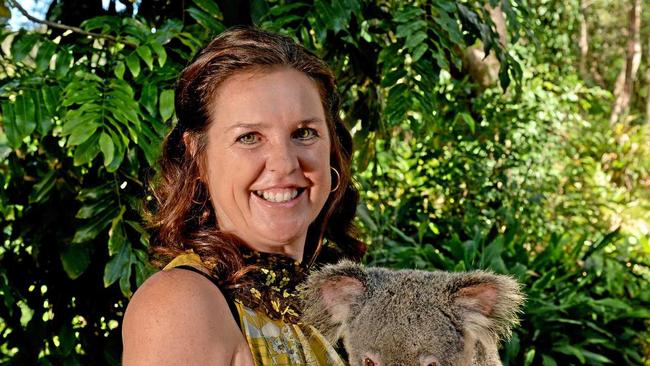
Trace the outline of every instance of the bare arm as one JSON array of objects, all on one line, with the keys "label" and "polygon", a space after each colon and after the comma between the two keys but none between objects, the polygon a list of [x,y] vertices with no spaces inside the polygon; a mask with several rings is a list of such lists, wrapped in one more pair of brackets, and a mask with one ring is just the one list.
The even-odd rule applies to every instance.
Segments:
[{"label": "bare arm", "polygon": [[232,315],[224,297],[217,287],[201,275],[186,270],[175,269],[156,273],[138,289],[128,306],[123,321],[123,366],[158,365],[225,365],[246,363],[250,356],[246,343]]}]

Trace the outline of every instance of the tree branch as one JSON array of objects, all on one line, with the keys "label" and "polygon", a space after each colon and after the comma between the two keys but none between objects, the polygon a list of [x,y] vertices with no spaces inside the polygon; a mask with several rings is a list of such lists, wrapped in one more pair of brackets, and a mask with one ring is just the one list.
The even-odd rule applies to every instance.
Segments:
[{"label": "tree branch", "polygon": [[15,8],[24,16],[28,19],[36,23],[43,24],[49,27],[54,28],[60,29],[88,36],[95,38],[105,39],[117,43],[121,43],[133,47],[137,47],[137,45],[129,42],[122,41],[117,38],[112,36],[99,33],[89,32],[77,27],[71,26],[37,18],[28,13],[19,3],[14,0],[8,0],[9,5]]}]

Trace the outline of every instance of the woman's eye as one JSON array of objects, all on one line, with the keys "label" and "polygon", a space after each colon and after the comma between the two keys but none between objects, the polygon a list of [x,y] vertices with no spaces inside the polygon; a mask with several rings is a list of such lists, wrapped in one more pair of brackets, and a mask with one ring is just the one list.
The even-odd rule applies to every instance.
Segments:
[{"label": "woman's eye", "polygon": [[375,366],[374,360],[373,362],[370,358],[366,357],[364,360],[363,366]]},{"label": "woman's eye", "polygon": [[312,128],[300,128],[294,133],[294,137],[301,140],[308,140],[318,136],[318,134],[316,130]]},{"label": "woman's eye", "polygon": [[238,137],[236,141],[245,144],[252,144],[257,143],[259,139],[256,133],[247,133]]}]

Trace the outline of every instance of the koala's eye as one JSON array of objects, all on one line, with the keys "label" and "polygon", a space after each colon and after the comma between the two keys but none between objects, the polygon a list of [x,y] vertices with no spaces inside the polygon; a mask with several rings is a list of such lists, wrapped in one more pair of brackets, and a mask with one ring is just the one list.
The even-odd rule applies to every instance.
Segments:
[{"label": "koala's eye", "polygon": [[370,358],[367,357],[364,359],[363,366],[375,366],[374,360],[373,362]]}]

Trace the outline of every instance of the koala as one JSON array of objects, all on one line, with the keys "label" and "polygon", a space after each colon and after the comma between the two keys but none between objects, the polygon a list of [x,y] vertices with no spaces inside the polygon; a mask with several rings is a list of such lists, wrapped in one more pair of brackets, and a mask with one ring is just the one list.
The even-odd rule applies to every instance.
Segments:
[{"label": "koala", "polygon": [[430,272],[415,270],[392,270],[380,268],[366,268],[349,261],[343,261],[338,264],[326,266],[311,274],[301,289],[301,294],[304,304],[303,322],[316,327],[332,344],[342,338],[351,366],[485,366],[502,365],[498,353],[499,340],[510,336],[510,328],[519,322],[517,315],[524,299],[519,284],[510,277],[482,271],[454,273],[440,271]]}]

